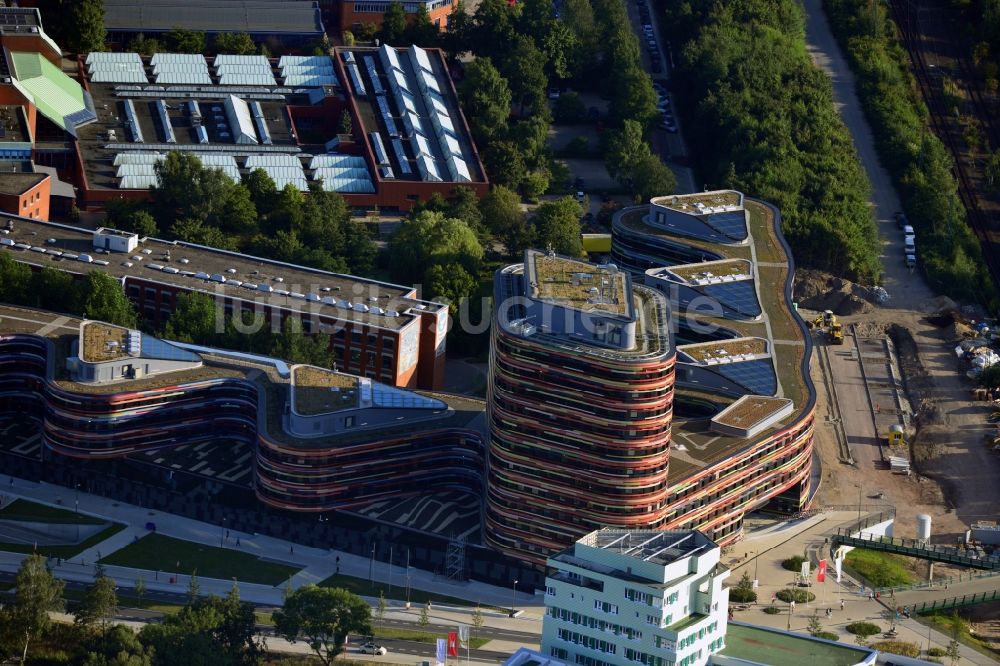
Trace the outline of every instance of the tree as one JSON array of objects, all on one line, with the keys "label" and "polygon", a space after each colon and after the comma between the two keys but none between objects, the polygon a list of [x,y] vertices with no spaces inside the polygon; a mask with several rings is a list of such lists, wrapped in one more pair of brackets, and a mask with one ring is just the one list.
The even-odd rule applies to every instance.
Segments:
[{"label": "tree", "polygon": [[561,94],[555,104],[554,116],[556,121],[560,123],[573,124],[582,122],[586,116],[587,110],[583,101],[579,94],[573,91],[566,91]]},{"label": "tree", "polygon": [[522,182],[522,190],[526,199],[532,203],[536,203],[540,197],[548,190],[550,183],[550,174],[547,170],[539,169],[530,172],[526,174]]},{"label": "tree", "polygon": [[381,630],[381,626],[387,609],[387,605],[384,594],[384,591],[380,589],[379,596],[376,608],[376,619],[379,625],[379,629]]},{"label": "tree", "polygon": [[196,570],[193,570],[189,578],[188,590],[189,602],[191,605],[200,597],[200,585],[196,574]]},{"label": "tree", "polygon": [[441,213],[428,210],[403,221],[389,240],[389,254],[392,272],[396,279],[412,283],[424,277],[425,271],[435,264],[459,264],[471,275],[477,275],[484,252],[475,232],[462,220],[446,217]]},{"label": "tree", "polygon": [[818,614],[818,610],[814,610],[814,614],[810,618],[807,624],[807,629],[811,635],[818,636],[823,630],[821,622]]},{"label": "tree", "polygon": [[214,642],[221,646],[223,653],[229,657],[229,663],[252,666],[260,662],[266,654],[266,645],[263,639],[259,637],[256,625],[257,621],[254,604],[241,601],[238,586],[235,581],[228,595],[221,600],[213,596],[202,602],[216,608],[222,619],[213,631]]},{"label": "tree", "polygon": [[440,35],[441,46],[446,52],[450,60],[456,60],[465,52],[469,50],[469,41],[472,28],[472,22],[463,0],[460,0],[448,18],[447,30]]},{"label": "tree", "polygon": [[127,50],[130,52],[136,52],[142,55],[149,56],[164,50],[157,39],[150,37],[146,37],[143,33],[139,33],[128,43]]},{"label": "tree", "polygon": [[37,307],[64,313],[79,313],[81,305],[80,287],[72,274],[45,266],[39,271],[31,274],[30,291]]},{"label": "tree", "polygon": [[628,186],[638,166],[644,158],[650,155],[650,149],[644,138],[644,128],[640,123],[633,120],[624,120],[621,129],[611,131],[607,133],[605,160],[609,174],[624,185]]},{"label": "tree", "polygon": [[178,294],[174,310],[169,317],[164,328],[164,338],[177,342],[206,345],[213,344],[223,332],[220,328],[220,313],[212,297],[202,293],[192,292]]},{"label": "tree", "polygon": [[137,597],[137,604],[140,609],[142,608],[142,599],[146,591],[146,586],[145,581],[142,575],[139,575],[136,579],[134,585],[134,590]]},{"label": "tree", "polygon": [[180,240],[191,243],[226,250],[236,250],[235,243],[219,229],[197,218],[184,217],[177,220],[170,228],[170,235]]},{"label": "tree", "polygon": [[85,627],[98,627],[102,635],[106,634],[110,620],[114,617],[118,606],[115,582],[102,572],[84,594],[74,614],[76,624]]},{"label": "tree", "polygon": [[349,110],[345,108],[341,113],[338,125],[338,133],[343,134],[352,134],[353,130],[353,124]]},{"label": "tree", "polygon": [[479,199],[474,190],[466,186],[459,186],[452,190],[451,196],[447,201],[445,213],[448,217],[456,218],[462,220],[479,234],[483,228],[483,221],[481,212],[479,208]]},{"label": "tree", "polygon": [[750,578],[748,573],[744,572],[742,578],[735,587],[730,590],[730,600],[739,603],[751,603],[757,601],[757,594],[754,590],[753,586],[753,582]]},{"label": "tree", "polygon": [[378,35],[382,43],[391,46],[398,46],[403,45],[405,37],[407,21],[405,11],[402,4],[397,1],[393,1],[385,11],[383,17],[382,25]]},{"label": "tree", "polygon": [[422,629],[426,628],[430,622],[428,605],[422,605],[420,611],[417,624]]},{"label": "tree", "polygon": [[82,54],[104,50],[106,37],[104,17],[105,13],[103,0],[70,0],[70,6],[67,15],[67,35],[69,40],[67,45],[72,53]]},{"label": "tree", "polygon": [[295,590],[286,597],[283,607],[273,614],[276,633],[292,642],[304,639],[324,666],[330,666],[342,650],[348,634],[370,632],[371,609],[359,596],[340,588],[322,588],[310,583]]},{"label": "tree", "polygon": [[480,208],[486,228],[498,239],[504,244],[508,256],[513,258],[525,250],[531,243],[531,231],[527,223],[525,215],[521,208],[520,198],[513,190],[500,186],[494,186],[489,194],[480,201]]},{"label": "tree", "polygon": [[515,36],[513,43],[508,46],[506,56],[502,62],[502,73],[511,86],[514,97],[523,115],[525,103],[535,109],[545,104],[547,79],[544,69],[545,58],[531,37],[523,34]]},{"label": "tree", "polygon": [[8,628],[18,638],[18,648],[21,652],[20,663],[25,664],[31,643],[45,632],[50,625],[49,612],[54,611],[61,611],[64,605],[63,594],[64,583],[54,578],[46,566],[46,561],[43,555],[35,553],[23,559],[16,576],[14,602],[0,608],[0,625]]},{"label": "tree", "polygon": [[251,36],[245,32],[238,33],[220,33],[215,36],[214,41],[215,48],[218,53],[244,55],[252,55],[256,53],[256,46]]},{"label": "tree", "polygon": [[413,18],[405,29],[404,38],[407,43],[416,45],[422,47],[432,47],[437,45],[438,37],[438,28],[432,23],[425,3],[419,3]]},{"label": "tree", "polygon": [[133,306],[126,296],[121,283],[116,279],[109,275],[100,271],[95,270],[88,273],[83,291],[85,295],[83,306],[84,317],[134,329],[137,324],[138,316]]},{"label": "tree", "polygon": [[478,638],[478,631],[483,627],[485,623],[485,619],[480,606],[481,605],[477,605],[471,616],[472,623],[476,631],[476,635]]},{"label": "tree", "polygon": [[635,167],[632,172],[631,180],[635,199],[637,203],[647,201],[652,197],[670,194],[676,191],[676,179],[673,171],[662,162],[658,156],[650,154],[642,158]]},{"label": "tree", "polygon": [[175,27],[166,34],[166,38],[167,44],[171,51],[181,53],[197,54],[206,52],[206,37],[204,32],[202,32]]},{"label": "tree", "polygon": [[499,185],[515,188],[522,182],[527,171],[521,151],[516,144],[510,141],[497,141],[486,148],[484,156],[484,165],[492,181]]},{"label": "tree", "polygon": [[993,152],[987,161],[984,172],[985,177],[987,182],[990,186],[995,188],[1000,186],[1000,150],[998,150]]},{"label": "tree", "polygon": [[536,231],[536,243],[543,248],[551,247],[556,253],[576,258],[582,254],[582,249],[580,221],[581,213],[580,205],[571,197],[564,197],[555,201],[543,203],[538,207],[532,220]]},{"label": "tree", "polygon": [[248,190],[251,200],[254,204],[259,215],[264,216],[268,215],[277,204],[278,192],[274,181],[265,169],[257,168],[243,177],[243,185]]},{"label": "tree", "polygon": [[471,275],[459,264],[433,264],[425,273],[423,281],[424,287],[424,298],[456,305],[473,295],[477,287],[476,279]]},{"label": "tree", "polygon": [[83,661],[83,666],[152,666],[153,660],[153,651],[142,644],[134,630],[127,626],[121,625],[112,625],[103,635],[86,637],[83,647],[86,652],[86,656]]},{"label": "tree", "polygon": [[32,271],[27,265],[16,262],[8,252],[0,253],[0,301],[8,303],[23,304],[30,303],[29,288],[32,278]]},{"label": "tree", "polygon": [[506,132],[512,99],[512,93],[508,83],[489,59],[484,57],[476,59],[467,66],[465,76],[459,87],[463,109],[467,117],[471,120],[472,130],[476,140],[486,146],[493,140]]},{"label": "tree", "polygon": [[477,57],[497,58],[507,52],[516,32],[515,20],[520,7],[516,5],[511,7],[506,0],[481,0],[474,14],[473,27],[470,33],[470,44]]},{"label": "tree", "polygon": [[946,656],[951,662],[952,666],[956,666],[961,660],[961,656],[960,643],[953,637],[949,642],[946,648]]}]

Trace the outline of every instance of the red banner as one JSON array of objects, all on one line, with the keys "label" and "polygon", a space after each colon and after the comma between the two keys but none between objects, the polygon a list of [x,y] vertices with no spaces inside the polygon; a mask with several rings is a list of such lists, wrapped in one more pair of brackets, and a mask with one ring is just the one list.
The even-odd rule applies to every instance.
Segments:
[{"label": "red banner", "polygon": [[456,657],[458,656],[458,636],[457,632],[449,632],[447,639],[447,652],[449,656]]},{"label": "red banner", "polygon": [[827,562],[825,558],[819,561],[817,573],[817,582],[821,583],[825,582],[826,573],[827,567]]}]

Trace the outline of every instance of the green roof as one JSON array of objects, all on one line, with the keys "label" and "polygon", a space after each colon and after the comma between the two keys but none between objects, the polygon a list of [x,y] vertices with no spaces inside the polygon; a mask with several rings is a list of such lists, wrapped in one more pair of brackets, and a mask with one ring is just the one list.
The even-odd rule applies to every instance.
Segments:
[{"label": "green roof", "polygon": [[23,90],[29,94],[40,112],[61,128],[73,132],[76,126],[96,119],[86,94],[78,83],[38,53],[24,52],[12,52],[11,57],[14,67],[15,77]]},{"label": "green roof", "polygon": [[720,654],[727,656],[769,666],[853,666],[865,660],[873,652],[867,649],[805,636],[791,634],[778,630],[740,624],[728,623],[725,638],[726,645]]}]

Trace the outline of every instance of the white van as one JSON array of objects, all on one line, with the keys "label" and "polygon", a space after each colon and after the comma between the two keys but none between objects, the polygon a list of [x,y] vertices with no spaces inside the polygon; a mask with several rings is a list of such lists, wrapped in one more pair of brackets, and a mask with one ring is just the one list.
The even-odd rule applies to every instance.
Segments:
[{"label": "white van", "polygon": [[915,234],[915,232],[913,226],[909,225],[905,225],[903,228],[903,232],[904,236],[911,236]]},{"label": "white van", "polygon": [[913,236],[907,236],[904,242],[904,253],[908,255],[915,254],[915,241]]}]

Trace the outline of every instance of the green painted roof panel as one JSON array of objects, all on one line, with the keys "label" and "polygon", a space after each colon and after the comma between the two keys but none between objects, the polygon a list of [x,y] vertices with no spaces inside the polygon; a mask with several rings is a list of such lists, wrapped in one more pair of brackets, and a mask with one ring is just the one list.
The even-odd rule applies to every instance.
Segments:
[{"label": "green painted roof panel", "polygon": [[21,86],[31,94],[39,111],[60,127],[72,131],[72,127],[67,128],[67,117],[82,119],[90,115],[84,92],[78,83],[38,53],[22,52],[12,52],[11,57],[14,67],[15,76]]}]

